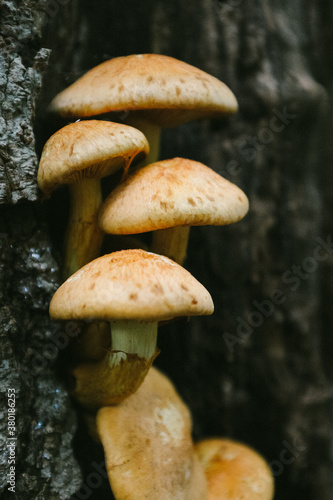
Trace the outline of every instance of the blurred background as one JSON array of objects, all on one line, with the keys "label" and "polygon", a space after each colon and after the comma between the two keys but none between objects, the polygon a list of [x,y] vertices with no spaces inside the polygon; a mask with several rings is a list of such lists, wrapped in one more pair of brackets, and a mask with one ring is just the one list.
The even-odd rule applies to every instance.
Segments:
[{"label": "blurred background", "polygon": [[[53,340],[64,326],[49,322],[47,305],[60,282],[61,248],[68,207],[67,191],[57,193],[44,203],[36,185],[37,166],[43,145],[56,128],[46,114],[46,107],[55,95],[95,65],[114,57],[137,53],[157,53],[173,56],[216,76],[230,87],[239,101],[239,112],[228,120],[195,122],[162,132],[161,159],[179,156],[200,161],[238,185],[249,197],[250,210],[244,220],[227,227],[192,227],[185,267],[212,293],[216,312],[210,317],[182,320],[160,327],[158,346],[162,350],[155,364],[168,374],[192,412],[194,439],[222,435],[245,442],[259,451],[270,463],[276,482],[276,500],[328,500],[333,498],[333,389],[332,376],[333,338],[332,334],[333,266],[333,162],[331,101],[333,77],[333,3],[329,0],[170,0],[124,1],[52,0],[2,0],[0,7],[0,223],[1,249],[0,260],[1,388],[15,387],[17,396],[17,498],[49,499],[112,498],[107,481],[88,482],[97,465],[103,463],[103,451],[90,440],[68,396],[63,380],[62,350]],[[2,455],[2,498],[10,498],[6,482],[6,449]],[[1,421],[1,442],[6,443],[6,413]],[[105,252],[114,244],[106,239]]]}]

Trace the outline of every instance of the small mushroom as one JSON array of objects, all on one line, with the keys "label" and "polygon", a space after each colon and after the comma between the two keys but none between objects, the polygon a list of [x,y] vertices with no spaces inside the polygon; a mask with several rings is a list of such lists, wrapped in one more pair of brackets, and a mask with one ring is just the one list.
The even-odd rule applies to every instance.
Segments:
[{"label": "small mushroom", "polygon": [[[116,234],[131,234],[149,231],[154,231],[153,238],[152,251],[166,255],[182,265],[185,258],[189,231],[189,226],[208,225],[226,225],[242,219],[248,211],[248,200],[243,191],[208,167],[196,161],[180,158],[176,158],[168,160],[157,162],[139,169],[122,182],[103,203],[99,216],[100,227],[106,232]],[[169,228],[178,228],[174,238],[169,238]]]},{"label": "small mushroom", "polygon": [[139,500],[204,500],[206,496],[206,482],[203,470],[195,454],[191,434],[191,419],[189,411],[166,376],[152,367],[143,383],[136,393],[117,406],[101,408],[97,415],[97,426],[100,439],[103,444],[109,481],[116,499]]},{"label": "small mushroom", "polygon": [[207,500],[272,500],[274,493],[274,483],[271,471],[265,460],[254,450],[243,444],[226,439],[217,439],[208,439],[200,442],[195,446],[198,457],[205,471],[208,493]]},{"label": "small mushroom", "polygon": [[50,304],[50,315],[52,319],[72,319],[109,321],[111,328],[111,349],[100,361],[79,365],[73,372],[76,382],[73,395],[80,404],[93,411],[103,406],[118,403],[136,391],[144,379],[157,353],[156,344],[158,322],[181,316],[202,315],[213,314],[213,304],[210,294],[191,274],[170,259],[141,250],[124,250],[100,257],[91,262],[72,275],[55,293]]},{"label": "small mushroom", "polygon": [[45,144],[41,157],[38,173],[38,185],[45,195],[49,196],[53,189],[62,184],[69,184],[71,196],[71,206],[66,238],[63,268],[63,278],[65,279],[85,264],[98,256],[102,240],[103,234],[97,223],[97,216],[102,200],[100,182],[101,178],[111,174],[121,168],[126,172],[132,162],[143,158],[148,154],[149,148],[146,138],[140,131],[126,125],[104,121],[91,120],[72,123],[57,131]]},{"label": "small mushroom", "polygon": [[226,117],[236,112],[238,108],[237,101],[233,93],[223,82],[201,70],[184,62],[168,56],[156,54],[141,54],[115,58],[96,66],[55,97],[49,107],[49,111],[67,118],[89,117],[112,112],[129,112],[123,117],[125,122],[143,131],[150,144],[150,155],[145,162],[150,163],[157,161],[161,128],[167,128],[198,119]]}]

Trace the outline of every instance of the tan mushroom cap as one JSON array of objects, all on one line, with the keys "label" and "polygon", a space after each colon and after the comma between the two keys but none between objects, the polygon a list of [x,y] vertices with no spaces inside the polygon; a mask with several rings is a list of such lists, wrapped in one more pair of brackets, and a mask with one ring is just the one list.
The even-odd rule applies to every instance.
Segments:
[{"label": "tan mushroom cap", "polygon": [[38,185],[43,192],[49,194],[57,185],[74,183],[85,178],[101,178],[112,173],[131,162],[138,154],[142,159],[149,153],[149,145],[143,133],[132,127],[122,124],[98,120],[91,120],[72,123],[64,127],[51,136],[44,146],[38,170]]},{"label": "tan mushroom cap", "polygon": [[66,280],[55,293],[50,304],[50,316],[54,319],[93,319],[116,320],[152,321],[159,321],[180,316],[203,315],[212,314],[214,307],[210,294],[189,272],[168,258],[141,250],[124,250],[100,257],[86,265]]},{"label": "tan mushroom cap", "polygon": [[152,110],[146,114],[147,118],[164,127],[174,126],[181,123],[201,118],[219,117],[229,115],[237,111],[237,102],[235,96],[227,86],[216,78],[199,69],[188,64],[168,56],[155,54],[142,54],[115,58],[98,65],[89,71],[70,86],[55,97],[50,105],[50,111],[59,114],[64,117],[86,117],[114,111],[127,110],[131,111],[144,110]]},{"label": "tan mushroom cap", "polygon": [[274,486],[272,474],[268,465],[264,459],[254,450],[243,444],[226,439],[210,439],[197,443],[196,449],[199,459],[204,468],[206,474],[208,493],[207,500],[272,500],[274,492]]},{"label": "tan mushroom cap", "polygon": [[180,158],[176,158],[168,160],[157,162],[142,168],[131,175],[113,191],[103,204],[100,211],[99,220],[100,227],[106,232],[117,234],[132,234],[178,226],[213,225],[223,225],[232,223],[241,219],[248,212],[248,199],[241,189],[201,163],[191,160]]},{"label": "tan mushroom cap", "polygon": [[187,408],[180,398],[171,382],[163,375],[152,367],[138,391],[117,406],[102,408],[97,415],[98,432],[104,448],[107,470],[111,486],[115,497],[120,499],[135,500],[149,499],[154,500],[202,500],[206,498],[206,482],[203,470],[195,454],[191,434],[191,418]]}]

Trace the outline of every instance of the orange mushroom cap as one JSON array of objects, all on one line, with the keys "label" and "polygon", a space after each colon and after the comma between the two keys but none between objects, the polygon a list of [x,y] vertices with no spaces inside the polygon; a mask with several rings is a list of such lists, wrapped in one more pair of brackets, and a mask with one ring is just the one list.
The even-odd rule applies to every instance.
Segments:
[{"label": "orange mushroom cap", "polygon": [[233,93],[223,82],[201,70],[184,62],[168,56],[155,54],[141,54],[115,58],[104,62],[90,70],[70,86],[57,95],[51,103],[49,108],[50,112],[69,118],[80,117],[87,117],[115,111],[127,110],[133,112],[144,110],[144,116],[149,120],[163,127],[169,127],[201,118],[215,118],[229,115],[237,111],[237,101]]}]

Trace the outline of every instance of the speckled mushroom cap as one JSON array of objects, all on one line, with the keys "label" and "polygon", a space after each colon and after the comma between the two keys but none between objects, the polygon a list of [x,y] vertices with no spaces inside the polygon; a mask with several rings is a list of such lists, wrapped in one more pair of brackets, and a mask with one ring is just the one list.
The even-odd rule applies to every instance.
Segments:
[{"label": "speckled mushroom cap", "polygon": [[208,488],[207,500],[272,500],[274,493],[274,484],[272,474],[268,465],[262,457],[254,450],[243,444],[226,439],[209,439],[200,442],[195,446],[200,462],[204,468],[207,481],[207,490]]},{"label": "speckled mushroom cap", "polygon": [[248,212],[248,200],[243,191],[208,167],[198,162],[181,158],[175,158],[168,160],[157,162],[138,170],[117,187],[105,201],[101,207],[99,219],[100,227],[106,232],[117,234],[131,234],[179,226],[206,225],[226,225],[240,220]]},{"label": "speckled mushroom cap", "polygon": [[54,319],[91,319],[118,320],[159,321],[181,316],[202,315],[213,314],[213,304],[210,294],[191,274],[168,258],[141,250],[124,250],[100,257],[86,265],[66,280],[55,293],[50,304],[50,316]]},{"label": "speckled mushroom cap", "polygon": [[201,118],[215,118],[229,115],[237,111],[237,102],[235,96],[227,86],[216,78],[193,66],[168,56],[153,54],[142,54],[115,58],[102,63],[89,71],[70,86],[55,97],[50,105],[49,110],[64,117],[86,117],[114,111],[126,110],[130,111],[147,110],[146,117],[164,127],[174,126],[189,121]]},{"label": "speckled mushroom cap", "polygon": [[203,470],[195,454],[191,434],[191,419],[188,409],[167,377],[152,367],[138,391],[117,406],[101,408],[97,415],[98,432],[104,448],[107,470],[112,490],[116,498],[139,500],[149,499],[170,500],[202,500],[206,498],[206,483]]},{"label": "speckled mushroom cap", "polygon": [[135,157],[143,159],[149,152],[149,145],[143,133],[132,127],[122,124],[97,120],[89,120],[72,123],[64,127],[51,136],[43,148],[38,173],[38,185],[45,194],[49,194],[57,185],[74,183],[83,178],[101,178],[112,173],[125,166]]}]

